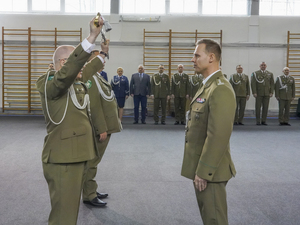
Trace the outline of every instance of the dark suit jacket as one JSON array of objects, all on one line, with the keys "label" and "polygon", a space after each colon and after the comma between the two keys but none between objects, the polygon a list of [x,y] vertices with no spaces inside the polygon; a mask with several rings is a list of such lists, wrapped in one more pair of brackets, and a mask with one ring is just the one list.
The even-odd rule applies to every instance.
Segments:
[{"label": "dark suit jacket", "polygon": [[107,81],[108,81],[107,74],[105,71],[101,71],[100,73],[103,78]]},{"label": "dark suit jacket", "polygon": [[146,95],[150,95],[151,90],[150,77],[148,74],[143,73],[143,79],[140,81],[139,73],[134,73],[136,74],[132,74],[132,75],[130,83],[130,94],[146,96]]}]

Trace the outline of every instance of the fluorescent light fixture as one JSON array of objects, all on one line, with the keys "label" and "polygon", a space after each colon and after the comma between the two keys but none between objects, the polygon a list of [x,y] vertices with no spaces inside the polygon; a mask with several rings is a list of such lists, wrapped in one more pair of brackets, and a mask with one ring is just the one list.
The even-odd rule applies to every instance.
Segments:
[{"label": "fluorescent light fixture", "polygon": [[122,15],[121,17],[120,15],[120,21],[127,22],[160,22],[160,16],[147,17],[143,16],[133,16],[129,15],[131,16]]}]

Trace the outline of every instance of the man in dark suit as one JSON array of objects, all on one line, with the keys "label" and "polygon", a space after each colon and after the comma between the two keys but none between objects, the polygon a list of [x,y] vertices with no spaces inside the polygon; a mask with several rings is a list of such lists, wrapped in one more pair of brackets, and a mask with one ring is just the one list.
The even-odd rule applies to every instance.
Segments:
[{"label": "man in dark suit", "polygon": [[141,123],[146,124],[145,120],[146,118],[146,114],[147,98],[149,97],[151,88],[150,80],[150,76],[149,75],[144,73],[144,67],[143,65],[139,65],[138,69],[138,73],[132,74],[131,80],[130,83],[130,93],[131,95],[134,99],[134,124],[138,124],[139,112],[139,106],[141,102]]},{"label": "man in dark suit", "polygon": [[225,187],[228,181],[236,173],[234,165],[231,159],[229,142],[232,131],[236,107],[235,96],[233,89],[229,82],[223,75],[219,68],[221,53],[220,45],[216,42],[210,39],[202,39],[196,43],[196,48],[192,60],[196,73],[201,74],[204,76],[203,84],[194,97],[191,102],[189,111],[187,114],[187,121],[184,156],[181,175],[193,180],[196,195],[200,212],[204,225],[220,224],[224,225],[228,225],[226,191]]}]

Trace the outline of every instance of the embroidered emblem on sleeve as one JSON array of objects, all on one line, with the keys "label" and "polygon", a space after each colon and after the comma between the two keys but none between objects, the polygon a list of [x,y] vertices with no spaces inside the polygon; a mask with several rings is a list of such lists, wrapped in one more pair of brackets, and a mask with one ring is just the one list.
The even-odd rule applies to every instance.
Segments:
[{"label": "embroidered emblem on sleeve", "polygon": [[88,89],[90,89],[92,85],[92,84],[91,80],[88,80],[85,84]]}]

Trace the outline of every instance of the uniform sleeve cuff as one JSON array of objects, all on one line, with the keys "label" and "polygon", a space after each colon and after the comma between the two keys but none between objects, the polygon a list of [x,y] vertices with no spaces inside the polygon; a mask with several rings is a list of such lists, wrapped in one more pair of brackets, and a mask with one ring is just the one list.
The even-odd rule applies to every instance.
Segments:
[{"label": "uniform sleeve cuff", "polygon": [[101,56],[97,55],[97,56],[101,61],[103,65],[105,62],[103,58]]},{"label": "uniform sleeve cuff", "polygon": [[93,44],[92,44],[85,38],[81,43],[81,45],[85,52],[86,51],[87,53],[91,53],[91,52],[95,47],[97,45]]}]

